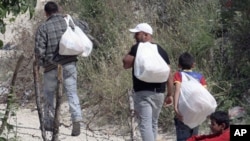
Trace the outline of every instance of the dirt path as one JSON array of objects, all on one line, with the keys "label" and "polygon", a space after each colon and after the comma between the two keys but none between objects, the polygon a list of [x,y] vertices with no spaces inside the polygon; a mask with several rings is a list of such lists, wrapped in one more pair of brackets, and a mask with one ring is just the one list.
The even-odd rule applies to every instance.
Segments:
[{"label": "dirt path", "polygon": [[[101,129],[103,130],[92,132],[88,130],[86,130],[86,127],[82,123],[81,130],[81,134],[77,137],[72,137],[71,134],[72,124],[71,126],[70,116],[68,110],[68,106],[67,102],[64,102],[61,106],[61,120],[60,122],[65,124],[60,126],[59,131],[59,140],[62,141],[130,141],[130,134],[128,133],[124,133],[124,135],[118,135],[120,131],[117,131],[120,129],[115,127],[111,126],[104,128]],[[5,134],[5,139],[6,137],[9,141],[13,137],[17,139],[17,141],[43,141],[41,134],[41,130],[39,129],[40,125],[37,110],[35,110],[35,106],[33,106],[33,111],[32,108],[20,108],[15,112],[15,115],[10,118],[8,122],[9,123],[14,126],[14,130],[10,131],[10,132]],[[165,134],[159,134],[157,141],[173,141],[176,139],[175,138],[172,134],[168,134],[164,133]],[[49,132],[45,135],[51,139],[51,133]],[[0,105],[0,109],[4,109],[5,105]],[[115,132],[111,132],[112,129]],[[136,140],[139,141],[141,140]]]},{"label": "dirt path", "polygon": [[[18,140],[23,141],[43,141],[41,134],[41,130],[39,129],[40,125],[37,110],[33,110],[24,108],[25,109],[20,109],[15,112],[17,114],[14,116],[12,116],[8,122],[12,125],[14,125],[14,130],[9,133],[8,134],[5,138],[11,139],[12,137],[16,136]],[[64,125],[61,125],[59,129],[59,140],[62,141],[114,141],[124,141],[126,140],[122,137],[118,137],[110,135],[100,132],[92,132],[86,129],[84,125],[81,126],[81,134],[77,137],[73,137],[71,136],[71,132],[72,126],[69,118],[70,116],[69,115],[67,103],[63,103],[62,105],[61,118],[61,123],[64,123]],[[48,131],[47,136],[47,137],[51,137],[51,133],[49,132]]]}]

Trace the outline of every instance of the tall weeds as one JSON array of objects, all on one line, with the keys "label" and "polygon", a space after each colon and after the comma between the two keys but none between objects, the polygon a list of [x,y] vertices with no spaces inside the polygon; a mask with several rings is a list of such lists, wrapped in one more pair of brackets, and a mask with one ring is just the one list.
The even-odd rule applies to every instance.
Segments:
[{"label": "tall weeds", "polygon": [[[237,96],[246,92],[249,87],[249,82],[245,77],[249,76],[249,54],[249,45],[247,44],[249,24],[249,11],[245,5],[236,5],[232,8],[225,7],[226,0],[206,0],[202,1],[194,0],[173,0],[167,1],[163,0],[149,1],[122,1],[108,0],[104,1],[92,0],[75,0],[74,3],[65,3],[65,11],[73,13],[77,13],[79,19],[87,20],[91,28],[91,33],[101,44],[99,47],[95,47],[90,57],[86,58],[80,58],[79,62],[79,87],[82,92],[82,101],[84,106],[98,107],[98,114],[104,117],[108,117],[106,121],[114,123],[127,120],[128,112],[128,106],[126,94],[127,90],[132,88],[131,70],[124,70],[122,67],[122,57],[128,52],[130,47],[133,43],[133,36],[127,30],[141,22],[147,22],[151,24],[154,30],[154,40],[162,46],[169,54],[173,71],[178,70],[177,65],[177,58],[183,52],[188,51],[193,54],[196,60],[196,65],[194,70],[202,72],[208,81],[208,88],[216,98],[219,104],[218,108],[226,110],[230,107],[237,105],[242,105]],[[164,109],[160,120],[160,124],[166,127],[172,123],[173,112],[172,109]],[[245,1],[246,6],[250,3]],[[245,41],[243,45],[241,41]]]}]

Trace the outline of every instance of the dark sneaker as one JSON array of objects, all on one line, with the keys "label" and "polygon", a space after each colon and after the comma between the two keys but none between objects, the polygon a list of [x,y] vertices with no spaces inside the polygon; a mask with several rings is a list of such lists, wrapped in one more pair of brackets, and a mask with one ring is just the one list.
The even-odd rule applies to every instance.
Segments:
[{"label": "dark sneaker", "polygon": [[71,136],[79,136],[80,134],[80,122],[73,122],[73,126]]},{"label": "dark sneaker", "polygon": [[[48,131],[53,132],[53,128],[51,127],[44,126],[45,131]],[[40,125],[40,129],[41,131],[41,127]]]}]

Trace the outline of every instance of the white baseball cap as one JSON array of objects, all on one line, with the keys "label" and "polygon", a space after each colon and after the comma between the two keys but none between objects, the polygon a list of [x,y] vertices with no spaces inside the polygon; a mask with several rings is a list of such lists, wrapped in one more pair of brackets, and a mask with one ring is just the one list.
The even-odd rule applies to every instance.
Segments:
[{"label": "white baseball cap", "polygon": [[141,23],[139,24],[133,29],[129,29],[129,31],[135,33],[140,32],[144,32],[152,35],[153,34],[153,30],[151,26],[149,24],[145,23]]}]

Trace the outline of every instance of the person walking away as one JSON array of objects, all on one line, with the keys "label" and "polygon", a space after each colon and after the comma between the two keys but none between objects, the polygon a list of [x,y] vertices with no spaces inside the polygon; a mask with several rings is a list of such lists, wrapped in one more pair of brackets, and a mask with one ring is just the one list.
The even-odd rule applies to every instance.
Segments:
[{"label": "person walking away", "polygon": [[174,83],[174,110],[176,115],[174,119],[175,122],[176,134],[177,141],[185,141],[190,137],[193,135],[197,135],[198,133],[199,126],[192,128],[192,129],[190,128],[182,122],[183,117],[179,111],[178,108],[178,104],[180,93],[182,78],[182,72],[187,74],[193,77],[199,81],[205,88],[206,86],[206,81],[203,75],[200,73],[191,70],[194,66],[194,59],[192,55],[187,52],[185,52],[179,56],[178,65],[178,66],[181,70],[174,73],[174,79],[173,77]]},{"label": "person walking away", "polygon": [[[67,97],[68,102],[69,106],[69,110],[71,114],[71,118],[73,125],[71,136],[78,136],[80,133],[80,123],[82,120],[82,113],[78,95],[77,92],[77,69],[76,64],[77,60],[77,56],[67,56],[59,55],[59,42],[63,34],[67,30],[67,25],[63,15],[59,13],[58,6],[55,2],[49,1],[45,4],[44,9],[47,19],[45,22],[38,27],[35,38],[35,54],[36,60],[39,60],[38,64],[44,68],[43,78],[44,110],[44,126],[46,131],[53,131],[53,125],[55,110],[54,97],[56,92],[57,86],[57,64],[61,64],[63,68],[63,77],[64,91]],[[83,31],[87,31],[88,28],[87,25],[78,25]]]},{"label": "person walking away", "polygon": [[[139,44],[142,43],[149,42],[153,44],[152,39],[153,29],[149,24],[145,23],[139,23],[134,29],[130,29],[130,32],[134,33],[134,37],[136,42],[131,48],[129,52],[123,58],[123,67],[126,69],[133,68],[132,71],[133,83],[134,97],[135,111],[138,115],[140,119],[139,125],[141,136],[143,141],[155,141],[157,136],[158,128],[158,120],[161,109],[164,102],[164,95],[166,88],[167,84],[167,95],[165,99],[166,103],[171,103],[173,99],[172,96],[172,79],[171,72],[166,82],[156,83],[150,83],[142,81],[135,77],[134,72],[134,62]],[[170,65],[169,57],[165,50],[163,50],[161,46],[157,44],[158,52],[167,64]]]}]

